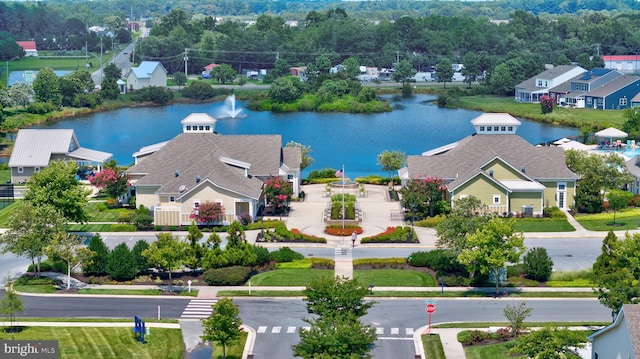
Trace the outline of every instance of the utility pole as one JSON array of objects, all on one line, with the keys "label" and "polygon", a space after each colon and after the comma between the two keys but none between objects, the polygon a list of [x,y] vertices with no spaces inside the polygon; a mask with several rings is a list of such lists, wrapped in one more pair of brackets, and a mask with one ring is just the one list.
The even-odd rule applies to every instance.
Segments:
[{"label": "utility pole", "polygon": [[101,51],[100,56],[100,83],[102,83],[103,77],[102,61],[103,51],[103,38],[101,35],[100,40],[100,47]]},{"label": "utility pole", "polygon": [[187,77],[188,79],[188,48],[185,48],[184,58],[185,68],[185,74]]}]

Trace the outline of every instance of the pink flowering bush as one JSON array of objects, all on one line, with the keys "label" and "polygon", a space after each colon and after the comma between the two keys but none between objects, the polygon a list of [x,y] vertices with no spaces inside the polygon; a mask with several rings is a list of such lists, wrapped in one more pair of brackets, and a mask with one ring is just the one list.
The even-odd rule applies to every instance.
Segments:
[{"label": "pink flowering bush", "polygon": [[104,190],[109,198],[117,199],[121,195],[125,194],[129,185],[129,178],[127,174],[123,172],[118,172],[111,168],[105,168],[103,170],[88,177],[90,184]]},{"label": "pink flowering bush", "polygon": [[224,214],[225,210],[224,206],[217,202],[205,201],[192,211],[190,218],[195,220],[202,224],[207,224],[222,221],[222,215]]},{"label": "pink flowering bush", "polygon": [[541,109],[543,114],[550,113],[554,110],[553,109],[555,102],[553,98],[551,96],[547,95],[543,95],[540,97],[540,101]]},{"label": "pink flowering bush", "polygon": [[285,204],[290,200],[293,193],[293,189],[292,185],[288,181],[278,177],[274,177],[267,179],[264,183],[264,192],[266,200],[268,205],[272,205],[276,213],[281,212],[284,208]]},{"label": "pink flowering bush", "polygon": [[416,220],[424,218],[428,216],[432,217],[436,215],[445,213],[450,209],[447,200],[447,188],[442,178],[430,177],[423,179],[416,178],[409,181],[400,191],[402,198],[402,204],[410,218]]}]

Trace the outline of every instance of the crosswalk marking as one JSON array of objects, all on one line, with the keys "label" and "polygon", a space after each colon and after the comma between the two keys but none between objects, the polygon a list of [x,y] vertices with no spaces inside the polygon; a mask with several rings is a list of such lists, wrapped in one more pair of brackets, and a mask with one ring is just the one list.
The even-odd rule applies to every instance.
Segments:
[{"label": "crosswalk marking", "polygon": [[217,303],[218,299],[192,299],[186,307],[183,312],[180,318],[183,319],[198,319],[207,318],[213,312],[212,305]]},{"label": "crosswalk marking", "polygon": [[334,254],[335,260],[352,260],[352,248],[350,247],[337,247],[335,248],[334,249]]},{"label": "crosswalk marking", "polygon": [[[412,337],[414,333],[414,328],[405,328],[402,332],[402,328],[396,327],[387,328],[389,331],[389,336],[384,337],[385,331],[385,327],[375,327],[375,331],[378,336],[378,339],[383,340],[391,339],[396,340],[400,340],[409,339],[406,337]],[[295,326],[272,326],[269,332],[269,326],[258,326],[256,333],[259,334],[284,334],[282,333],[291,334],[295,334],[297,330],[302,331],[310,331],[312,327],[308,326],[297,327]],[[404,335],[400,334],[404,332]]]}]

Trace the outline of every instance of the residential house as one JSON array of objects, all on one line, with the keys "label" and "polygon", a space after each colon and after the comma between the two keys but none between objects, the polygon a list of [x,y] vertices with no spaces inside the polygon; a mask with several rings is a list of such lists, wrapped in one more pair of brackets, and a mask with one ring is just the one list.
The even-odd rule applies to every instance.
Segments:
[{"label": "residential house", "polygon": [[217,223],[227,224],[235,220],[240,214],[248,213],[253,219],[261,213],[266,205],[263,190],[264,180],[273,177],[287,179],[293,186],[295,196],[299,193],[301,154],[300,148],[282,147],[281,135],[220,135],[214,131],[216,120],[208,115],[201,113],[193,113],[181,121],[183,132],[171,140],[143,148],[134,154],[135,164],[127,170],[136,199],[136,206],[144,205],[152,211],[156,225],[187,225],[191,223],[200,204],[207,201],[220,203],[225,209],[225,214],[218,219]]},{"label": "residential house", "polygon": [[301,67],[291,67],[289,68],[290,74],[299,78],[303,82],[307,80],[307,75],[306,71],[307,69],[306,65]]},{"label": "residential house", "polygon": [[543,72],[515,86],[515,100],[519,102],[523,102],[538,103],[541,96],[549,94],[549,89],[559,85],[587,71],[580,66],[568,65],[560,65],[546,70]]},{"label": "residential house", "polygon": [[625,74],[636,74],[640,72],[640,55],[605,55],[601,57],[605,64],[605,68],[619,71]]},{"label": "residential house", "polygon": [[13,183],[26,183],[34,173],[38,173],[49,165],[52,160],[76,161],[81,169],[100,171],[104,163],[113,157],[111,153],[103,152],[81,147],[72,129],[19,129],[8,165],[11,170],[11,179]]},{"label": "residential house", "polygon": [[623,109],[631,106],[632,99],[636,97],[640,92],[640,77],[631,75],[623,75],[585,94],[584,95],[586,108],[591,108],[603,110],[608,109]]},{"label": "residential house", "polygon": [[631,107],[636,107],[640,106],[640,93],[639,93],[631,99]]},{"label": "residential house", "polygon": [[470,196],[475,196],[488,206],[488,210],[501,215],[508,214],[542,215],[544,208],[554,206],[564,209],[568,208],[573,204],[578,176],[567,168],[563,149],[558,147],[535,147],[516,134],[520,122],[509,114],[495,113],[485,113],[471,121],[475,129],[475,134],[450,144],[407,158],[407,166],[398,171],[403,184],[412,179],[424,179],[430,177],[442,178],[446,184],[448,199],[453,207],[456,200]]},{"label": "residential house", "polygon": [[573,78],[568,81],[549,89],[549,95],[554,99],[556,103],[562,106],[566,106],[578,108],[585,108],[585,102],[584,94],[585,94],[597,88],[614,79],[623,75],[621,72],[609,69],[598,68],[594,68]]},{"label": "residential house", "polygon": [[619,358],[630,359],[640,358],[640,304],[624,304],[618,314],[617,314],[613,323],[590,335],[586,338],[592,343],[591,354],[591,359]]},{"label": "residential house", "polygon": [[167,87],[167,71],[160,62],[150,61],[142,61],[138,67],[132,67],[127,76],[127,85],[130,90],[138,90],[143,88],[152,86],[159,87]]},{"label": "residential house", "polygon": [[16,41],[17,44],[22,47],[25,52],[25,56],[30,57],[30,56],[37,57],[38,55],[37,49],[35,41]]}]

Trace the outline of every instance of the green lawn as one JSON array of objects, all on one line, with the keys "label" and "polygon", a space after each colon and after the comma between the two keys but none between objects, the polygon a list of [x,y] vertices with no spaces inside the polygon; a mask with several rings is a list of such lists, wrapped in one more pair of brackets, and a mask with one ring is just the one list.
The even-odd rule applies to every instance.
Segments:
[{"label": "green lawn", "polygon": [[614,219],[614,212],[608,212],[596,214],[580,214],[575,216],[576,219],[585,229],[593,231],[604,231],[615,230],[613,231],[638,229],[640,222],[640,209],[628,209],[615,212],[615,225],[613,225]]},{"label": "green lawn", "polygon": [[437,285],[435,279],[430,275],[426,273],[414,271],[391,269],[376,269],[372,270],[354,270],[354,278],[364,285],[374,284],[377,287],[416,287],[435,286]]},{"label": "green lawn", "polygon": [[[242,332],[240,338],[231,344],[227,346],[226,351],[226,359],[238,359],[242,358],[243,353],[248,334],[246,332]],[[221,345],[215,344],[213,352],[213,359],[223,359],[223,349]]]},{"label": "green lawn", "polygon": [[318,269],[279,269],[258,274],[258,275],[251,277],[250,281],[252,285],[261,286],[305,286],[309,284],[313,278],[324,276],[332,276],[334,272],[333,270]]},{"label": "green lawn", "polygon": [[125,214],[134,213],[134,211],[127,208],[117,208],[102,210],[98,210],[98,209],[102,202],[92,202],[86,204],[85,208],[89,214],[89,221],[94,222],[116,222],[121,214],[123,215]]},{"label": "green lawn", "polygon": [[446,359],[442,345],[439,335],[435,334],[429,335],[423,335],[421,336],[424,348],[425,353],[425,357],[431,359]]},{"label": "green lawn", "polygon": [[566,220],[558,220],[547,218],[541,218],[539,219],[520,219],[516,220],[514,227],[514,231],[519,232],[571,232],[577,230]]},{"label": "green lawn", "polygon": [[144,336],[147,343],[143,344],[136,340],[131,327],[26,327],[23,331],[16,333],[6,333],[0,330],[0,339],[21,340],[58,340],[59,352],[59,358],[66,359],[105,358],[109,357],[118,358],[161,359],[182,359],[184,354],[184,347],[181,330],[177,329],[150,328],[150,335]]},{"label": "green lawn", "polygon": [[522,358],[522,356],[512,355],[508,353],[510,342],[506,342],[502,343],[493,344],[485,345],[479,345],[469,346],[465,348],[465,354],[467,359],[503,359]]},{"label": "green lawn", "polygon": [[0,170],[0,183],[6,183],[10,181],[11,179],[11,170],[7,169],[8,170]]}]

